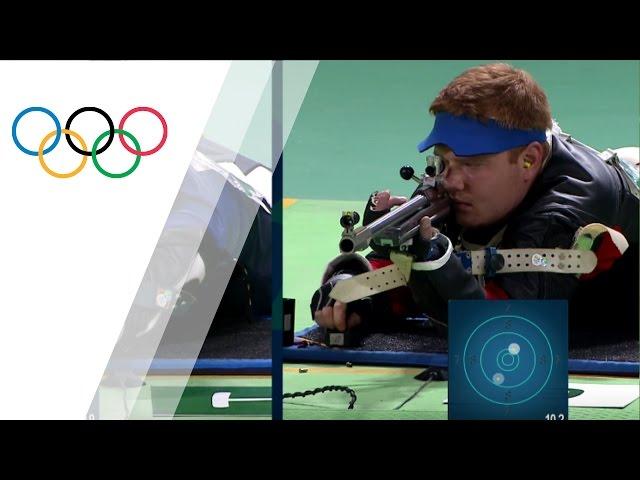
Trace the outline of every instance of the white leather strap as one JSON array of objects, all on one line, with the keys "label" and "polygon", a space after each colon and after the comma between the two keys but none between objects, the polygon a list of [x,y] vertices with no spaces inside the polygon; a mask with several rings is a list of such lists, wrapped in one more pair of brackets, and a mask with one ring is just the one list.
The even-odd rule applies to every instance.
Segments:
[{"label": "white leather strap", "polygon": [[[593,271],[597,263],[597,257],[593,252],[584,250],[554,249],[498,249],[497,253],[504,258],[504,265],[496,274],[526,272],[576,273],[574,274],[587,273]],[[472,274],[477,275],[485,274],[486,251],[482,250],[468,252],[472,260]]]},{"label": "white leather strap", "polygon": [[397,265],[393,264],[386,267],[369,272],[364,273],[336,283],[335,287],[331,290],[330,297],[336,300],[346,303],[361,299],[372,295],[396,288],[407,284],[407,280],[401,273]]},{"label": "white leather strap", "polygon": [[[573,273],[588,273],[594,270],[597,263],[597,257],[593,252],[584,250],[552,249],[498,249],[496,252],[504,257],[504,266],[495,273],[499,274],[523,272],[544,272],[568,274]],[[398,265],[393,264],[386,267],[368,272],[337,282],[330,294],[331,298],[346,303],[358,300],[408,284],[408,277],[404,275]],[[485,250],[463,252],[471,257],[471,274],[476,275],[483,275],[485,271]]]}]

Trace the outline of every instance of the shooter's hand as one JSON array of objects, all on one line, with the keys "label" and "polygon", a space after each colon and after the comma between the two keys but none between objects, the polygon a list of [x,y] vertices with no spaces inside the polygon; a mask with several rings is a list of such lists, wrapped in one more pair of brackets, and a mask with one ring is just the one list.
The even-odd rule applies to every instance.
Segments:
[{"label": "shooter's hand", "polygon": [[390,209],[394,206],[400,205],[406,202],[407,198],[403,196],[392,196],[389,190],[385,190],[380,192],[375,192],[371,197],[371,207],[370,207],[372,211],[385,211]]},{"label": "shooter's hand", "polygon": [[314,319],[318,325],[327,329],[337,330],[341,332],[353,328],[361,323],[362,319],[360,315],[356,313],[351,313],[347,319],[347,304],[337,301],[332,305],[328,305],[321,309],[316,311],[314,315]]},{"label": "shooter's hand", "polygon": [[420,220],[420,224],[419,231],[420,239],[425,242],[428,242],[435,238],[439,231],[439,230],[432,226],[430,216],[425,216]]}]

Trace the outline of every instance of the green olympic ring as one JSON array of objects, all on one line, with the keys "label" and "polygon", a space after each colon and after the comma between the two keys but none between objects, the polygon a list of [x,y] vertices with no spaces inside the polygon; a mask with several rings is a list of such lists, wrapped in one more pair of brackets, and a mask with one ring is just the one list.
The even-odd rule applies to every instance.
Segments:
[{"label": "green olympic ring", "polygon": [[[107,130],[96,139],[91,150],[91,154],[93,162],[98,171],[105,176],[112,178],[122,178],[127,176],[134,172],[140,164],[141,156],[138,154],[132,167],[128,170],[122,173],[111,173],[102,168],[97,159],[97,149],[102,139],[111,134],[111,130]],[[136,138],[129,132],[119,129],[113,129],[114,132],[124,135],[131,139],[135,146],[137,151],[140,151],[140,145]]]}]

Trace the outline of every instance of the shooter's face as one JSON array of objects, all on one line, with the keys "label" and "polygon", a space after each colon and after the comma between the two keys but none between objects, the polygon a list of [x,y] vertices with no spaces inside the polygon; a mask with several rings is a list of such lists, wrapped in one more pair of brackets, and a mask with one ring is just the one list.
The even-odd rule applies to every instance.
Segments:
[{"label": "shooter's face", "polygon": [[472,228],[492,225],[507,217],[522,201],[527,192],[528,181],[518,158],[514,159],[513,151],[507,151],[496,154],[465,157],[458,157],[448,148],[438,145],[435,149],[435,153],[442,158],[444,171],[442,172],[443,186],[451,198],[457,223],[463,227]]}]

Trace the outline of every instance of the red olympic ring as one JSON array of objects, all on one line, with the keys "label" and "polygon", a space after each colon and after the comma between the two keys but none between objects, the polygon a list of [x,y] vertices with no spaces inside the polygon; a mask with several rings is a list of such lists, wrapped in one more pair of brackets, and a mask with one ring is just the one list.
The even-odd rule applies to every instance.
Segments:
[{"label": "red olympic ring", "polygon": [[128,111],[122,118],[119,124],[119,129],[124,130],[125,121],[134,113],[143,111],[151,113],[159,119],[162,125],[163,133],[160,143],[153,149],[145,151],[137,151],[130,147],[126,142],[123,135],[119,133],[119,136],[121,143],[126,150],[135,155],[145,156],[152,155],[162,148],[167,139],[168,127],[164,117],[156,110],[150,107],[137,107]]}]

